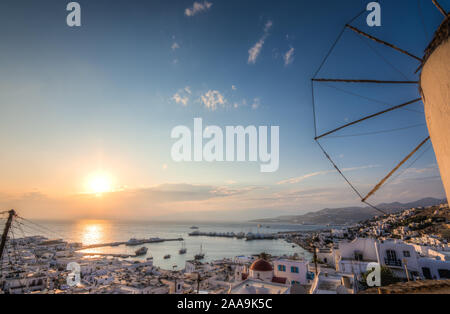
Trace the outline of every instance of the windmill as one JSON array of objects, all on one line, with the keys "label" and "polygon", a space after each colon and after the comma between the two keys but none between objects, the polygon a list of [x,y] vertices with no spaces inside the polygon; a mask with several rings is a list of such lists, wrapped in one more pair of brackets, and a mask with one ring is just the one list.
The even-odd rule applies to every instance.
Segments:
[{"label": "windmill", "polygon": [[[311,81],[315,135],[314,139],[328,160],[361,200],[365,204],[385,214],[385,212],[369,203],[368,200],[409,160],[427,143],[431,140],[434,148],[447,198],[450,194],[450,43],[449,39],[450,27],[450,16],[436,0],[431,0],[444,17],[443,21],[436,31],[432,41],[425,50],[425,56],[421,58],[407,51],[367,33],[351,25],[358,18],[367,11],[364,10],[346,24],[315,73]],[[344,129],[409,106],[421,101],[424,103],[425,113],[429,134],[425,139],[421,139],[417,147],[405,157],[372,189],[366,194],[361,193],[347,177],[321,144],[320,140]],[[417,98],[345,124],[322,134],[318,134],[315,93],[315,84],[329,82],[353,84],[412,84],[417,85],[420,94]],[[320,78],[318,75],[347,29],[376,43],[397,51],[420,63],[415,73],[421,72],[419,81],[403,80],[350,79],[344,78]]]}]

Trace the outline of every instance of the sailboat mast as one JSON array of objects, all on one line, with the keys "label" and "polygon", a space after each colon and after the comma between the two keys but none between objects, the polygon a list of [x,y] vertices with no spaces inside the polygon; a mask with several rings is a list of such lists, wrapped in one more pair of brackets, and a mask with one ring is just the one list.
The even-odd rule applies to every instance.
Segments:
[{"label": "sailboat mast", "polygon": [[0,246],[0,260],[1,262],[7,238],[13,219],[16,214],[14,210],[11,210],[7,213],[9,213],[8,219],[5,226],[2,236]]}]

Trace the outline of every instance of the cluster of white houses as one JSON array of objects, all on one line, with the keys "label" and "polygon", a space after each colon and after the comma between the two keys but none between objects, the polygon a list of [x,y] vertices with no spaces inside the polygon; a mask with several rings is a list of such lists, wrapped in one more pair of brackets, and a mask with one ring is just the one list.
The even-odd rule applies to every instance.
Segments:
[{"label": "cluster of white houses", "polygon": [[409,244],[402,241],[393,239],[381,240],[370,238],[357,238],[351,241],[343,240],[339,241],[334,247],[319,249],[317,253],[318,265],[308,261],[284,258],[276,259],[270,262],[259,259],[248,267],[248,263],[244,263],[236,268],[235,284],[229,289],[231,293],[254,293],[261,294],[267,290],[279,293],[341,294],[349,294],[356,293],[365,286],[360,284],[369,268],[369,264],[376,263],[391,270],[394,276],[403,280],[433,280],[450,279],[450,250],[446,250],[414,244]]},{"label": "cluster of white houses", "polygon": [[[118,258],[96,257],[86,257],[76,251],[79,245],[68,243],[62,240],[49,241],[42,237],[28,237],[11,241],[7,249],[7,257],[2,261],[0,277],[0,293],[97,293],[120,294],[213,293],[281,294],[308,293],[315,285],[315,292],[319,291],[319,285],[315,284],[315,277],[310,262],[292,257],[283,257],[275,258],[270,261],[252,256],[220,260],[208,263],[203,263],[196,261],[187,261],[183,271],[167,271],[154,266],[152,258],[136,261]],[[67,266],[74,262],[80,265],[80,283],[72,288],[67,283],[69,272]],[[342,275],[339,284],[344,283]]]},{"label": "cluster of white houses", "polygon": [[317,255],[319,260],[333,268],[340,273],[360,275],[366,272],[370,263],[377,263],[382,266],[387,267],[392,271],[395,276],[399,278],[412,280],[419,279],[450,279],[450,251],[440,251],[434,248],[421,246],[416,244],[409,244],[402,241],[393,239],[379,240],[371,238],[357,238],[352,241],[342,241],[335,247],[319,250]]},{"label": "cluster of white houses", "polygon": [[[39,236],[10,240],[3,259],[0,264],[0,293],[97,293],[120,294],[164,294],[168,293],[187,294],[193,293],[236,294],[350,294],[357,293],[365,287],[361,283],[370,263],[375,263],[390,270],[394,276],[403,280],[450,279],[450,247],[446,241],[431,235],[408,236],[403,239],[392,239],[385,235],[391,223],[412,216],[412,211],[404,211],[392,221],[393,216],[373,221],[369,224],[358,226],[356,236],[347,236],[354,228],[325,231],[317,235],[318,246],[316,262],[300,259],[296,256],[268,257],[243,256],[206,263],[195,261],[187,261],[182,271],[169,271],[154,266],[152,258],[136,260],[102,256],[88,257],[78,251],[81,244],[73,244],[60,240],[49,240]],[[80,283],[72,288],[67,283],[68,271],[67,266],[74,262],[80,265]]]}]

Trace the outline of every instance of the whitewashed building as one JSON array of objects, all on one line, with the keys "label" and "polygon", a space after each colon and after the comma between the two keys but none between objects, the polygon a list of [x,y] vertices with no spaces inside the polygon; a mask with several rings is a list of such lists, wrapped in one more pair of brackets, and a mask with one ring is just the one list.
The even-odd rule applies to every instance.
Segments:
[{"label": "whitewashed building", "polygon": [[286,278],[286,283],[291,285],[298,284],[306,285],[311,283],[312,278],[309,274],[308,267],[309,269],[309,262],[300,260],[283,259],[279,259],[274,261],[274,276],[278,278]]}]

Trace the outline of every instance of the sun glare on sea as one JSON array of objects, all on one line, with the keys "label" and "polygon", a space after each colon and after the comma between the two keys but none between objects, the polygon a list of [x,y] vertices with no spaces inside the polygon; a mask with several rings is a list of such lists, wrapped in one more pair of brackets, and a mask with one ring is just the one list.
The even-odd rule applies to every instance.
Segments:
[{"label": "sun glare on sea", "polygon": [[98,172],[94,174],[91,174],[87,179],[86,187],[88,193],[93,194],[100,196],[105,193],[108,193],[113,191],[113,181],[111,176],[107,173],[102,172]]},{"label": "sun glare on sea", "polygon": [[107,223],[103,221],[80,221],[77,227],[82,238],[83,245],[89,245],[101,243],[105,241]]}]

